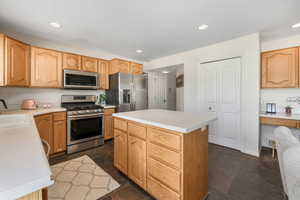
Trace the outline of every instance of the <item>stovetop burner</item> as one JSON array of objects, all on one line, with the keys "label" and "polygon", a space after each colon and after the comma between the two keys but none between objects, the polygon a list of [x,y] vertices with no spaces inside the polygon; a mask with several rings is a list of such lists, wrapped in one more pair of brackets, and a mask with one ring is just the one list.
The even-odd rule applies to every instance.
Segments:
[{"label": "stovetop burner", "polygon": [[67,109],[67,111],[74,111],[85,110],[102,109],[103,107],[99,105],[97,105],[93,103],[63,103],[62,106],[63,107]]}]

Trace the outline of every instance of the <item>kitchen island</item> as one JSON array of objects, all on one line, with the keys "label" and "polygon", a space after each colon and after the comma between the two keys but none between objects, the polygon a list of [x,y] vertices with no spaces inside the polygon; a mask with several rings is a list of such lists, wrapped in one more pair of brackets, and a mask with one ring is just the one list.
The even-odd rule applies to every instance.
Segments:
[{"label": "kitchen island", "polygon": [[205,198],[208,193],[208,125],[211,121],[216,120],[216,116],[212,113],[204,115],[193,113],[182,112],[163,110],[143,110],[139,111],[117,113],[113,114],[114,118],[114,166],[129,177],[133,181],[158,200],[200,200]]}]

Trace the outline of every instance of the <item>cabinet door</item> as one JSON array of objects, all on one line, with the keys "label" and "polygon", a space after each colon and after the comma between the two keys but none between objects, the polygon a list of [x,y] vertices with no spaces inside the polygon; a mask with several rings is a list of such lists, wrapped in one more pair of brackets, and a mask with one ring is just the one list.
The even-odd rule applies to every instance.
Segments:
[{"label": "cabinet door", "polygon": [[143,188],[146,189],[146,141],[143,140],[132,136],[129,136],[128,151],[128,175],[132,180]]},{"label": "cabinet door", "polygon": [[97,72],[98,70],[98,59],[90,57],[83,56],[82,59],[82,69],[83,71],[92,72]]},{"label": "cabinet door", "polygon": [[54,153],[53,152],[53,140],[52,133],[53,135],[52,122],[52,116],[51,114],[47,114],[47,115],[36,116],[35,119],[36,124],[40,137],[45,140],[49,144],[51,149],[50,150],[50,154]]},{"label": "cabinet door", "polygon": [[127,138],[127,134],[121,131],[115,129],[114,132],[114,166],[127,175]]},{"label": "cabinet door", "polygon": [[105,132],[104,139],[107,140],[113,138],[113,117],[110,115],[106,115],[105,117],[104,115],[105,123]]},{"label": "cabinet door", "polygon": [[36,87],[41,87],[58,88],[62,86],[62,53],[56,51],[45,49],[34,47],[32,47],[31,52],[31,86]]},{"label": "cabinet door", "polygon": [[118,73],[116,72],[130,73],[130,62],[125,60],[118,59],[114,59],[111,61],[110,74]]},{"label": "cabinet door", "polygon": [[268,52],[262,53],[262,65],[261,63],[262,71],[261,83],[262,88],[293,88],[298,87],[298,72],[299,68],[298,63],[298,48],[288,48],[290,49],[285,49]]},{"label": "cabinet door", "polygon": [[63,69],[78,70],[82,69],[81,68],[81,56],[79,55],[67,53],[64,53],[63,56]]},{"label": "cabinet door", "polygon": [[105,60],[99,59],[98,64],[98,73],[100,74],[99,77],[100,89],[109,89],[109,61]]},{"label": "cabinet door", "polygon": [[29,84],[29,65],[30,53],[30,49],[29,45],[23,43],[13,39],[6,37],[6,64],[5,62],[6,68],[6,85],[13,86],[28,86]]},{"label": "cabinet door", "polygon": [[66,150],[66,121],[54,121],[53,126],[53,153],[56,153],[61,152]]},{"label": "cabinet door", "polygon": [[137,74],[135,75],[142,74],[143,74],[143,65],[141,64],[136,63],[132,62],[131,61],[130,69],[130,73],[133,74]]},{"label": "cabinet door", "polygon": [[5,46],[4,48],[5,42],[5,38],[4,34],[1,34],[0,32],[0,86],[4,86],[4,70],[5,72],[4,67],[4,52]]}]

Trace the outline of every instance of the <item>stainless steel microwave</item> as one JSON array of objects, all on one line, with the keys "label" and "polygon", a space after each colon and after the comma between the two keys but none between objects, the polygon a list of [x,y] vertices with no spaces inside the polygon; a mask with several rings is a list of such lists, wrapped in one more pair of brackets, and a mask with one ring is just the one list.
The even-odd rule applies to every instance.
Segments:
[{"label": "stainless steel microwave", "polygon": [[98,73],[90,72],[86,72],[71,70],[64,70],[64,88],[73,89],[97,89],[99,88],[99,84]]}]

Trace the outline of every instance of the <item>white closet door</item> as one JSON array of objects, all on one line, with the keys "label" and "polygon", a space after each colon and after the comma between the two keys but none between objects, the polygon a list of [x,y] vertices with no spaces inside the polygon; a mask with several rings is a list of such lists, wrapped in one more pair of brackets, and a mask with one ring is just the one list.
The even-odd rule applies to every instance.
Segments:
[{"label": "white closet door", "polygon": [[148,93],[149,109],[167,109],[167,79],[165,75],[160,73],[155,72],[151,72],[149,73],[148,74],[148,84],[149,86]]},{"label": "white closet door", "polygon": [[218,119],[209,126],[209,141],[221,145],[236,149],[240,149],[240,101],[240,71],[241,65],[240,58],[235,58],[222,61],[209,63],[200,65],[199,72],[199,76],[201,80],[200,90],[201,102],[203,103],[202,108],[202,112],[213,112],[217,114]]}]

